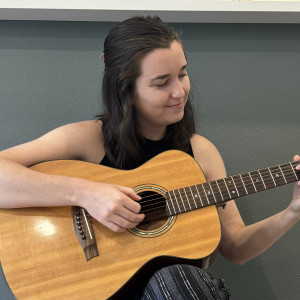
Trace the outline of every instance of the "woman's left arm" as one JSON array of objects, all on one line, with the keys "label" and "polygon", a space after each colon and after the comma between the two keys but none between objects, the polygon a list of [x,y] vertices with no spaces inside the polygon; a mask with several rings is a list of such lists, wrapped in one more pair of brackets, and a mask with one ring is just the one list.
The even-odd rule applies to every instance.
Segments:
[{"label": "woman's left arm", "polygon": [[[295,185],[293,195],[293,199],[289,206],[284,210],[266,219],[251,225],[245,226],[237,207],[234,201],[228,201],[225,209],[219,208],[219,215],[221,223],[222,234],[220,246],[220,252],[224,257],[234,263],[239,265],[244,263],[262,253],[272,245],[294,225],[300,218],[300,180]],[[204,138],[199,136],[194,136],[191,141],[195,158],[200,165],[206,177],[207,181],[215,180],[226,177],[226,171],[221,157],[214,145]],[[300,156],[296,155],[293,160],[300,160]],[[296,167],[300,171],[300,164]]]},{"label": "woman's left arm", "polygon": [[[237,207],[233,201],[227,206],[225,210],[219,210],[219,214],[222,226],[222,236],[220,250],[223,256],[232,262],[240,265],[255,257],[266,250],[282,236],[294,225],[300,220],[300,182],[297,182],[294,188],[293,199],[289,206],[284,210],[268,218],[248,226],[240,226],[239,220],[240,216]],[[295,159],[300,160],[299,155]],[[296,169],[300,170],[299,164]]]}]

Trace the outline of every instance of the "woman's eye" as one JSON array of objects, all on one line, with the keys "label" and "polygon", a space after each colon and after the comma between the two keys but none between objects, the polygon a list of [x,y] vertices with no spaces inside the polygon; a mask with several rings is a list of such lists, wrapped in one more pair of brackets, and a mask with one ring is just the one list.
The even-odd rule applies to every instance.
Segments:
[{"label": "woman's eye", "polygon": [[167,85],[168,83],[168,81],[163,82],[165,83],[157,84],[157,87],[163,87]]},{"label": "woman's eye", "polygon": [[182,78],[188,75],[186,74],[188,73],[182,73],[184,74],[180,74],[179,77]]},{"label": "woman's eye", "polygon": [[[168,85],[169,81],[170,80],[166,80],[165,82],[158,84],[156,84],[156,87],[161,88],[162,88]],[[179,78],[181,79],[187,76],[189,74],[185,73],[181,73],[183,74],[179,74],[178,77]]]}]

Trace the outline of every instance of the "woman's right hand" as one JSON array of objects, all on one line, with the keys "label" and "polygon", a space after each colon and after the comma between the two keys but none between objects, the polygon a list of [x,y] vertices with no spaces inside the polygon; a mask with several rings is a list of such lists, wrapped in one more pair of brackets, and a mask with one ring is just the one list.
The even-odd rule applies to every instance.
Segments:
[{"label": "woman's right hand", "polygon": [[135,193],[133,189],[127,187],[103,183],[89,182],[88,189],[84,188],[84,193],[79,204],[86,209],[92,217],[110,229],[115,232],[123,232],[127,229],[136,227],[144,218],[144,214],[140,214],[141,206],[137,201],[142,199]]}]

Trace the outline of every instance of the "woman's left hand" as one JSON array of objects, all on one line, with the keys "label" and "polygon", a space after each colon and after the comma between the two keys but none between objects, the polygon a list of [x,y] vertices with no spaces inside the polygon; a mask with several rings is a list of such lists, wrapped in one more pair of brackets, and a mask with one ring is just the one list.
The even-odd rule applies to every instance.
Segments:
[{"label": "woman's left hand", "polygon": [[[292,211],[298,215],[298,216],[300,220],[300,181],[298,181],[295,185],[293,195],[293,199],[289,207],[291,211]],[[299,170],[300,172],[300,157],[299,155],[295,155],[294,157],[294,161],[299,161],[299,165],[297,165],[296,170]]]}]

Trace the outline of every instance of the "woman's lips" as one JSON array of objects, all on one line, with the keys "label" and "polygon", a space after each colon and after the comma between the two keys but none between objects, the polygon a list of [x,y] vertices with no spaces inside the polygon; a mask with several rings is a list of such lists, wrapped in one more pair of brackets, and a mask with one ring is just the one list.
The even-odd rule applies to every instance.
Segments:
[{"label": "woman's lips", "polygon": [[169,108],[182,108],[184,104],[184,102],[180,102],[180,103],[169,105],[166,106]]}]

